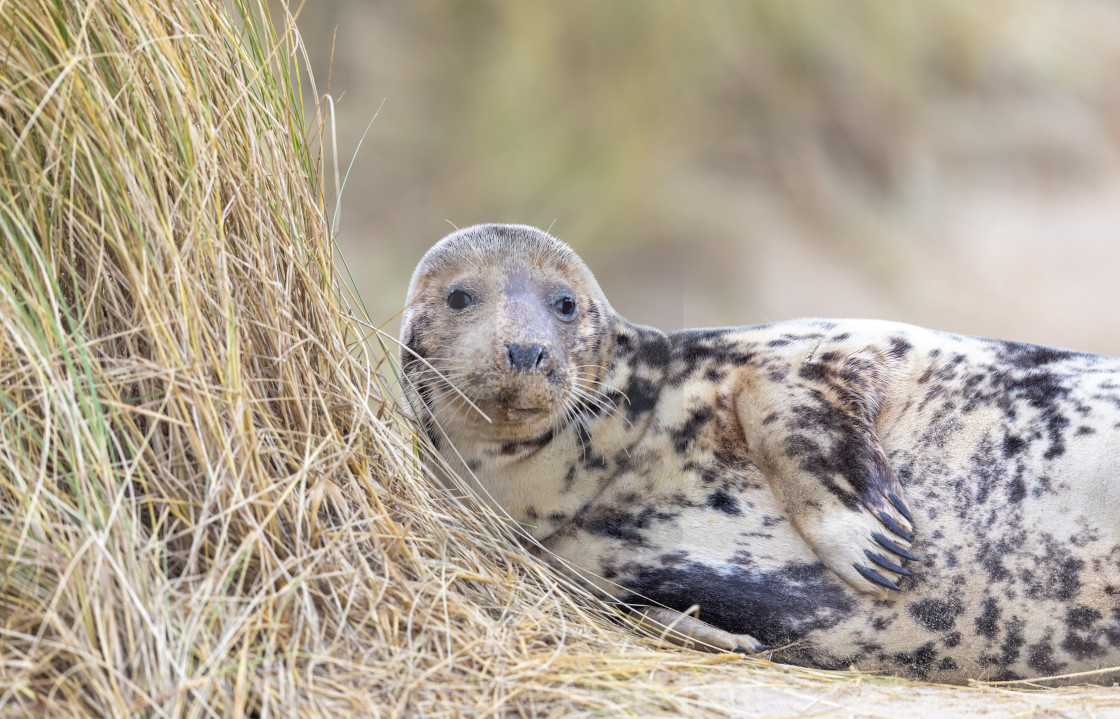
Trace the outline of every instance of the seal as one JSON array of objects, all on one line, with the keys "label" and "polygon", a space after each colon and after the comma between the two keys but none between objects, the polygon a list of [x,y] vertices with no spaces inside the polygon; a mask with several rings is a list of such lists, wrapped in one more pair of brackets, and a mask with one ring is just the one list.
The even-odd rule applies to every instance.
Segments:
[{"label": "seal", "polygon": [[[485,501],[520,524],[542,557],[651,622],[716,649],[772,650],[775,660],[823,668],[855,668],[935,681],[1008,680],[1120,667],[1120,360],[1097,355],[951,334],[886,321],[805,319],[745,327],[664,332],[627,322],[613,310],[586,264],[566,245],[532,226],[480,225],[449,234],[427,252],[412,275],[402,326],[402,363],[408,398],[444,463]],[[1118,674],[1102,672],[1077,681],[1113,681]]]}]

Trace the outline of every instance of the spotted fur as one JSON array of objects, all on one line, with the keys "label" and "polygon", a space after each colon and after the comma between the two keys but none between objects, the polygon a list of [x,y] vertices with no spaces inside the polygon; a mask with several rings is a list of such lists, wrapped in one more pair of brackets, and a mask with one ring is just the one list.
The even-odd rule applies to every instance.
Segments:
[{"label": "spotted fur", "polygon": [[[824,668],[857,668],[937,681],[1004,680],[1120,666],[1120,359],[943,333],[897,323],[859,320],[802,320],[739,328],[686,330],[669,334],[629,323],[614,313],[586,267],[566,246],[533,228],[489,225],[456,232],[430,251],[414,275],[404,325],[406,374],[413,380],[409,394],[448,464],[490,502],[527,527],[547,558],[622,605],[651,607],[650,619],[666,625],[697,604],[701,622],[682,620],[687,633],[717,647],[776,648],[774,659]],[[511,335],[538,343],[556,359],[546,372],[514,372],[504,346]],[[469,325],[442,305],[450,287],[470,281],[488,300]],[[542,310],[559,285],[575,291],[580,305],[576,320],[564,325]],[[473,413],[455,391],[472,398],[491,423]],[[431,361],[437,346],[460,364]]]}]

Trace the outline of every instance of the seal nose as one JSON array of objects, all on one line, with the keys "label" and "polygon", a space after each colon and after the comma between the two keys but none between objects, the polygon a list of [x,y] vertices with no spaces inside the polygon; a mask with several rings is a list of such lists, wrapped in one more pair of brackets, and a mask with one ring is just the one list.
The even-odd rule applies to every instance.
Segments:
[{"label": "seal nose", "polygon": [[507,351],[506,361],[508,366],[518,372],[525,372],[540,369],[547,356],[547,351],[543,345],[535,344],[523,344],[507,343],[506,347]]}]

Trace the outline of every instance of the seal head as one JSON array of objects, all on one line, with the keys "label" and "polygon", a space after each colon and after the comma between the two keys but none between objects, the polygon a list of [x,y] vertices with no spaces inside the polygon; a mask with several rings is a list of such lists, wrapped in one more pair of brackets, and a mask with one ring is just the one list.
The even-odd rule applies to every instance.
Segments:
[{"label": "seal head", "polygon": [[598,401],[599,385],[608,370],[615,315],[590,270],[566,244],[530,226],[489,224],[462,229],[444,238],[425,254],[412,276],[402,321],[402,366],[410,381],[409,391],[422,422],[436,425],[460,450],[481,444],[519,442],[553,433],[577,414],[584,405]]}]

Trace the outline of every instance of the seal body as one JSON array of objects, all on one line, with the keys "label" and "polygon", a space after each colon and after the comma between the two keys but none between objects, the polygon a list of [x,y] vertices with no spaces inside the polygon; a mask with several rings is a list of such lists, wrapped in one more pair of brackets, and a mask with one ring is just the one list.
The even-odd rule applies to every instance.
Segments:
[{"label": "seal body", "polygon": [[[861,320],[800,320],[737,328],[688,330],[668,334],[626,322],[612,310],[587,267],[566,246],[533,227],[484,225],[456,232],[431,249],[414,274],[404,321],[402,360],[411,401],[448,467],[472,484],[479,496],[524,526],[546,558],[623,605],[651,607],[660,625],[682,619],[692,635],[719,648],[775,647],[774,659],[824,668],[857,668],[937,681],[1004,680],[1120,667],[1120,359],[944,333],[897,323]],[[471,303],[459,309],[455,291],[467,293]],[[698,607],[698,621],[677,614]],[[1113,681],[1116,675],[1099,674],[1086,680]]]}]

